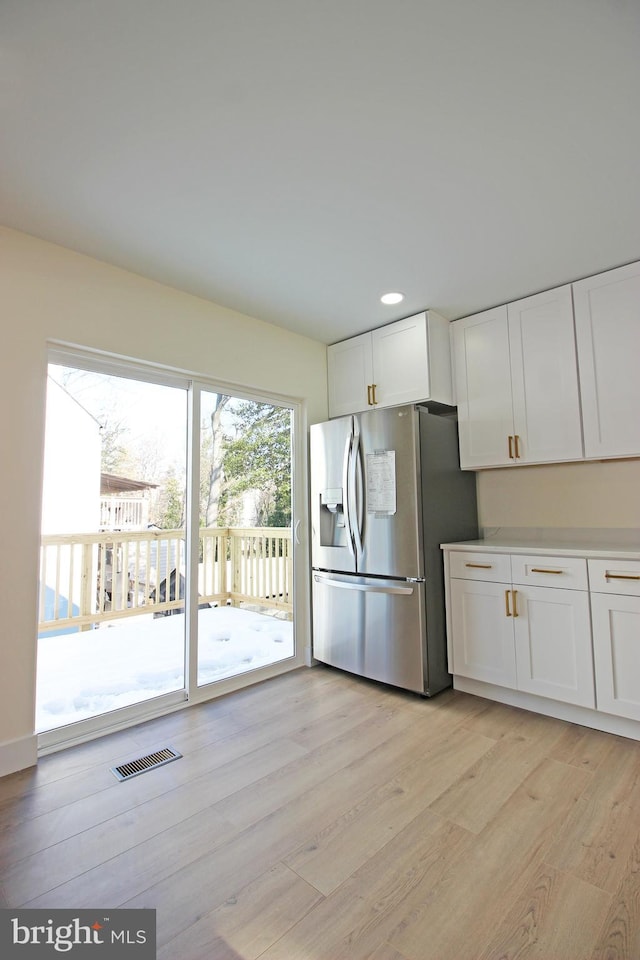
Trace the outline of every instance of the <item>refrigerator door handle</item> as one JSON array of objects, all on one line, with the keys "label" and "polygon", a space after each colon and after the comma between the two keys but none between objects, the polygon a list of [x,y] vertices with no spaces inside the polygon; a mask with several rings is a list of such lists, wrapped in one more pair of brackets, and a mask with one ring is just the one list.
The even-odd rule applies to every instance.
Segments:
[{"label": "refrigerator door handle", "polygon": [[356,426],[353,436],[353,441],[350,452],[348,493],[349,505],[349,521],[353,539],[356,560],[360,560],[363,550],[361,533],[362,525],[362,468],[360,452],[360,433]]},{"label": "refrigerator door handle", "polygon": [[353,440],[353,432],[351,431],[346,441],[343,462],[343,510],[346,529],[346,533],[347,545],[350,553],[354,558],[356,557],[353,538],[353,528],[351,516],[350,491],[350,473],[351,455]]},{"label": "refrigerator door handle", "polygon": [[355,534],[356,547],[356,551],[358,559],[362,558],[363,548],[362,533],[363,529],[364,497],[364,482],[362,460],[362,455],[360,443],[360,435],[358,431],[354,445],[354,450],[352,455],[355,462],[354,496],[356,501],[354,530]]},{"label": "refrigerator door handle", "polygon": [[321,583],[347,590],[354,590],[369,593],[375,593],[399,595],[411,595],[415,592],[413,587],[389,586],[380,586],[372,584],[362,584],[339,580],[315,574],[314,578],[317,583]]}]

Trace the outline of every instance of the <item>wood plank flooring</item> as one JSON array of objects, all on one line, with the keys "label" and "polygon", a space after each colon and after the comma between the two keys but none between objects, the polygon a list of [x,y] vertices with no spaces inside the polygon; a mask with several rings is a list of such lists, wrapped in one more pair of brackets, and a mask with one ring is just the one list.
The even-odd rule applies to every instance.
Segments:
[{"label": "wood plank flooring", "polygon": [[[638,960],[640,956],[640,744],[452,691],[429,700],[320,667],[300,671],[42,759],[38,767],[0,780],[0,906],[92,908],[148,907],[157,909],[158,960],[505,960]],[[121,784],[108,768],[168,745],[182,752],[183,758]]]}]

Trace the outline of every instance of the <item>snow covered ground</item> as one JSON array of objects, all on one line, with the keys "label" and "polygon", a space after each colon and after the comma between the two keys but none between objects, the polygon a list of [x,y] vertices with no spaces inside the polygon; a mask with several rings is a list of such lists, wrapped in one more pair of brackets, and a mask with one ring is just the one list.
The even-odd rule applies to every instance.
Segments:
[{"label": "snow covered ground", "polygon": [[[38,645],[36,731],[41,732],[183,688],[183,642],[184,620],[182,615],[154,619],[150,615],[106,623],[99,629],[66,635],[39,638]],[[198,684],[205,684],[294,656],[293,623],[271,616],[231,607],[222,606],[200,610],[198,614],[199,638]]]}]

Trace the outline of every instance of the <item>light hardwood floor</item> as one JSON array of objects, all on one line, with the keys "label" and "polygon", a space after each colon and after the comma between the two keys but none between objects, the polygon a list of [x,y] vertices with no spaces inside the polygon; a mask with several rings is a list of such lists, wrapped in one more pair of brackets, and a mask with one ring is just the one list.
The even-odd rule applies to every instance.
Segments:
[{"label": "light hardwood floor", "polygon": [[[525,960],[638,960],[640,956],[640,744],[451,691],[429,701],[322,667],[297,671],[231,695],[42,759],[37,768],[0,780],[2,906],[93,908],[156,907],[159,960],[465,960]],[[108,768],[167,745],[183,752],[183,758],[124,783],[117,782]]]}]

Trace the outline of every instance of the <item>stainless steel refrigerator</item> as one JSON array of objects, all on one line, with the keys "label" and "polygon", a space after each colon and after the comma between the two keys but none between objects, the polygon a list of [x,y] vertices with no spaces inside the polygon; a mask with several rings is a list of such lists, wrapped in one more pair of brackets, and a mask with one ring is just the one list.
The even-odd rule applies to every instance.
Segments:
[{"label": "stainless steel refrigerator", "polygon": [[475,474],[459,470],[457,424],[448,407],[444,416],[421,406],[402,406],[334,419],[310,427],[313,619],[313,651],[315,659],[356,674],[430,696],[450,685],[451,679],[447,670],[443,564],[439,543],[477,538]]}]

